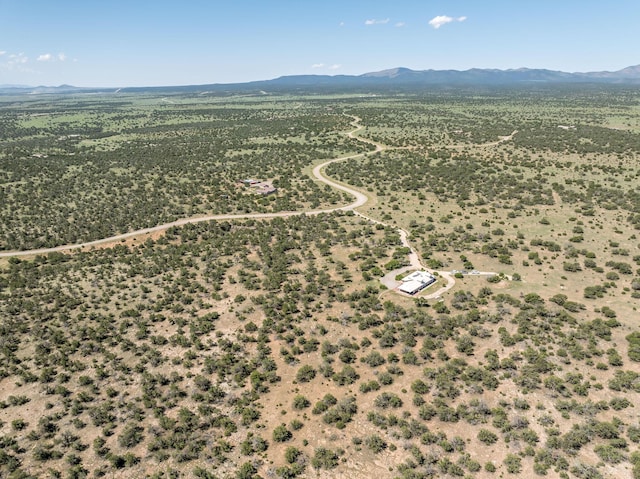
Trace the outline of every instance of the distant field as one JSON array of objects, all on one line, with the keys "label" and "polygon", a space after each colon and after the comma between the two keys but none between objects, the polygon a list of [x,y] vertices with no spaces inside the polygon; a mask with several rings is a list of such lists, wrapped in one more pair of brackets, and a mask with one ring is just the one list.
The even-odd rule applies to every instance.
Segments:
[{"label": "distant field", "polygon": [[[97,239],[186,217],[208,214],[297,210],[345,202],[343,196],[318,186],[300,171],[315,161],[366,150],[367,145],[348,138],[340,132],[350,128],[348,117],[327,111],[326,105],[283,98],[263,104],[262,99],[172,98],[170,103],[154,98],[130,95],[123,97],[62,97],[3,99],[5,105],[0,112],[1,149],[0,154],[0,220],[5,227],[0,234],[0,249],[29,249]],[[264,198],[238,186],[238,181],[245,178],[270,179],[279,190],[277,194]]]}]

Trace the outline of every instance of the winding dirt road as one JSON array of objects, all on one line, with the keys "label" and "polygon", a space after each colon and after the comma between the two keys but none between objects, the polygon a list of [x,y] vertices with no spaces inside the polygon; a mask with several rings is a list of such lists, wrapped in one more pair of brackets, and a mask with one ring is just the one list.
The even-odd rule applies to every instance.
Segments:
[{"label": "winding dirt road", "polygon": [[[315,166],[312,171],[313,176],[319,181],[353,196],[355,200],[347,205],[335,208],[306,211],[291,211],[271,213],[237,214],[223,214],[186,218],[97,240],[75,244],[21,251],[10,251],[0,252],[0,258],[28,256],[85,249],[101,245],[114,244],[130,238],[164,231],[170,228],[208,221],[247,219],[263,219],[301,215],[315,215],[337,211],[353,211],[357,215],[368,221],[388,226],[387,224],[369,217],[355,210],[368,202],[369,198],[366,194],[328,178],[323,172],[324,168],[333,163],[362,157],[373,152],[366,152],[332,159]],[[453,274],[447,271],[435,271],[427,269],[421,262],[417,253],[408,240],[408,234],[403,228],[398,228],[402,245],[410,249],[409,257],[410,265],[390,272],[381,279],[381,283],[391,290],[395,289],[400,283],[394,280],[397,275],[409,270],[425,270],[444,278],[448,282],[444,286],[428,295],[421,295],[421,297],[429,299],[437,298],[455,285],[455,280]],[[354,129],[347,133],[347,137],[376,146],[373,153],[381,152],[393,148],[368,139],[356,136],[357,132],[365,127],[360,124],[361,118],[353,115],[349,115],[353,120]],[[512,138],[518,132],[514,131],[510,136],[504,137],[494,143],[483,146],[497,145]]]},{"label": "winding dirt road", "polygon": [[[141,229],[97,240],[69,245],[20,251],[10,251],[0,252],[0,258],[7,257],[27,256],[89,248],[93,246],[103,245],[111,243],[117,243],[123,240],[138,236],[164,231],[169,228],[208,221],[247,219],[264,219],[280,217],[287,217],[304,214],[313,215],[338,211],[350,211],[363,205],[369,200],[366,195],[358,191],[336,182],[325,176],[322,171],[327,165],[335,162],[344,161],[361,157],[367,153],[361,153],[332,159],[315,166],[312,171],[316,179],[332,187],[354,196],[355,201],[347,205],[335,208],[306,211],[290,211],[271,213],[237,214],[220,214],[186,218],[148,228]],[[351,138],[355,138],[355,133],[364,127],[359,124],[360,118],[354,117],[354,129],[346,134]],[[358,138],[359,140],[376,146],[376,152],[386,150],[385,146],[371,141]]]}]

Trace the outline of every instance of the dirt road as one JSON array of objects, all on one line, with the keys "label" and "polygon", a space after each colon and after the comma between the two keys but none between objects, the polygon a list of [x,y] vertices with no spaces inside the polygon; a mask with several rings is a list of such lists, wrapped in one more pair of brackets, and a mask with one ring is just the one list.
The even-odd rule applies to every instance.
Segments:
[{"label": "dirt road", "polygon": [[[353,196],[355,201],[347,205],[334,208],[303,211],[294,211],[270,213],[208,215],[197,217],[186,218],[175,221],[112,236],[107,238],[75,244],[21,251],[12,251],[0,252],[0,258],[37,255],[90,248],[94,246],[114,244],[130,238],[164,231],[170,228],[207,221],[250,219],[264,219],[280,217],[287,217],[304,214],[313,215],[338,211],[353,211],[357,215],[369,221],[387,226],[387,224],[369,217],[354,210],[364,205],[369,201],[369,197],[365,194],[346,185],[335,181],[325,176],[323,170],[332,163],[360,158],[372,152],[367,152],[331,159],[313,167],[312,174],[317,180]],[[451,272],[429,270],[422,264],[417,253],[408,240],[408,233],[400,227],[398,230],[402,245],[410,249],[409,258],[410,265],[390,272],[381,279],[381,283],[391,290],[395,289],[400,283],[394,279],[399,274],[411,270],[426,270],[447,280],[447,284],[436,291],[422,297],[433,300],[452,288],[455,284],[454,276]],[[357,132],[364,128],[360,123],[362,119],[353,115],[349,115],[353,120],[354,130],[348,132],[346,136],[375,146],[374,153],[380,152],[393,148],[374,141],[356,136]],[[512,138],[518,131],[514,131],[511,135],[484,146],[497,145]]]},{"label": "dirt road", "polygon": [[[116,235],[110,237],[92,241],[69,245],[20,251],[10,251],[0,252],[0,257],[8,257],[27,256],[89,248],[95,246],[121,242],[122,240],[163,231],[169,228],[207,221],[212,221],[246,219],[263,219],[294,216],[303,214],[314,215],[336,211],[349,211],[366,204],[368,198],[365,194],[332,180],[325,176],[322,170],[331,163],[363,157],[365,153],[331,159],[316,166],[312,171],[317,180],[351,195],[355,198],[354,202],[341,207],[306,211],[292,211],[272,213],[237,214],[220,214],[186,218],[175,221]],[[354,117],[353,125],[355,129],[346,134],[353,139],[357,131],[363,128],[359,123],[360,118]],[[358,140],[376,145],[376,152],[383,151],[386,147],[368,140]]]}]

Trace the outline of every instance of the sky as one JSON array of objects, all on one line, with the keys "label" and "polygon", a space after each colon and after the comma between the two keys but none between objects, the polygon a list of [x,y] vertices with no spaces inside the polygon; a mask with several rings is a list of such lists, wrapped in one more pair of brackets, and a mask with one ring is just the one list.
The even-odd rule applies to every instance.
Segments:
[{"label": "sky", "polygon": [[0,0],[0,84],[51,85],[67,84],[90,87],[152,86],[243,82],[303,74],[359,74],[398,67],[415,69],[542,68],[572,72],[613,71],[640,63],[640,0],[377,0],[81,0]]}]

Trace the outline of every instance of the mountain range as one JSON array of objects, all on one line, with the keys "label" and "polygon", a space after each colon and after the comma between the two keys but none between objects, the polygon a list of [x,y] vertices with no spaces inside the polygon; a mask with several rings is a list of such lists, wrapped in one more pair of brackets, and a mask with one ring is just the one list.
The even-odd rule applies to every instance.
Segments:
[{"label": "mountain range", "polygon": [[[612,72],[606,71],[578,73],[572,73],[543,69],[533,69],[525,68],[501,70],[497,69],[441,70],[413,70],[401,67],[358,75],[297,75],[283,76],[275,79],[231,84],[216,84],[149,87],[123,87],[117,92],[154,91],[194,91],[218,91],[284,89],[295,88],[388,87],[416,87],[430,85],[509,85],[540,83],[601,83],[640,84],[640,64]],[[114,88],[86,88],[63,85],[56,87],[31,87],[23,85],[0,85],[0,93],[56,93],[79,92],[113,92]]]},{"label": "mountain range", "polygon": [[640,83],[640,65],[635,65],[613,72],[603,71],[599,72],[573,73],[543,69],[534,69],[524,68],[503,70],[495,69],[443,70],[413,70],[406,68],[396,68],[354,76],[344,75],[329,76],[325,75],[302,75],[286,76],[266,81],[248,83],[256,85],[334,85],[342,84],[349,85],[374,85],[378,84],[399,85],[434,85],[441,84],[476,85],[520,84],[530,82],[561,83]]}]

